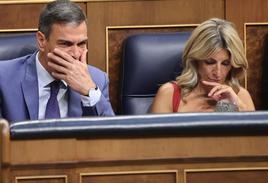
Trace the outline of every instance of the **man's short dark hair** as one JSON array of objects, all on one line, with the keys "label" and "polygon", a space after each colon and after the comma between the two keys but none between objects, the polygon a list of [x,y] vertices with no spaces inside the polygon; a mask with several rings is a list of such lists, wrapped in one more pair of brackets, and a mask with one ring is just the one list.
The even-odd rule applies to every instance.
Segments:
[{"label": "man's short dark hair", "polygon": [[47,40],[49,38],[53,24],[58,23],[64,23],[62,24],[73,23],[79,25],[86,20],[86,17],[82,9],[76,4],[67,0],[57,0],[48,4],[43,10],[40,15],[39,20],[38,30],[44,34]]}]

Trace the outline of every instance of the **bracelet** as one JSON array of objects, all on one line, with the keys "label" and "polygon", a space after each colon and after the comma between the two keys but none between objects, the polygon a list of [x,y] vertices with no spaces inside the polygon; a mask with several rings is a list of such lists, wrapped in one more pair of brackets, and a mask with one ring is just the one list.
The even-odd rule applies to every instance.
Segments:
[{"label": "bracelet", "polygon": [[237,109],[239,109],[237,105],[236,104],[221,100],[222,101],[218,101],[216,105],[215,110],[217,112],[233,112],[240,111]]}]

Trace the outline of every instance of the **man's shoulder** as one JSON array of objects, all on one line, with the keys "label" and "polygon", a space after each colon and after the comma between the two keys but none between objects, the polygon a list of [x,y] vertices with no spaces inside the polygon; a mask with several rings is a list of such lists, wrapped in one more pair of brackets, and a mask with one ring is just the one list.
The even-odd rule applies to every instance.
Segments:
[{"label": "man's shoulder", "polygon": [[27,56],[19,57],[14,59],[8,60],[1,60],[0,63],[0,72],[1,78],[6,78],[13,77],[14,75],[14,74],[18,76],[25,72],[25,70],[27,66],[30,61],[34,62],[35,56],[33,55],[25,55]]},{"label": "man's shoulder", "polygon": [[94,80],[107,80],[107,73],[98,68],[94,66],[89,65],[88,68],[90,74]]},{"label": "man's shoulder", "polygon": [[90,66],[88,66],[89,72],[94,82],[101,88],[105,86],[108,81],[108,77],[106,73],[100,69],[96,67],[88,65]]},{"label": "man's shoulder", "polygon": [[105,72],[98,68],[94,66],[90,65],[88,65],[89,72],[91,73],[94,72],[92,73],[106,74]]},{"label": "man's shoulder", "polygon": [[25,56],[24,56],[8,60],[0,60],[0,68],[13,67],[17,65],[20,65],[26,62],[31,56],[32,55],[27,55]]}]

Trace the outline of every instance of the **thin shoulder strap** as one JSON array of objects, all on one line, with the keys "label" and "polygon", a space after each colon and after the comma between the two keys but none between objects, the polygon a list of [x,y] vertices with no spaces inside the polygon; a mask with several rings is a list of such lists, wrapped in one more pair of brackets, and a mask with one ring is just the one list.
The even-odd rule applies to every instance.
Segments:
[{"label": "thin shoulder strap", "polygon": [[173,103],[172,101],[173,105],[173,112],[177,112],[178,110],[178,109],[180,102],[180,88],[177,84],[176,82],[171,82],[173,86],[174,90],[173,95],[173,101],[172,99]]}]

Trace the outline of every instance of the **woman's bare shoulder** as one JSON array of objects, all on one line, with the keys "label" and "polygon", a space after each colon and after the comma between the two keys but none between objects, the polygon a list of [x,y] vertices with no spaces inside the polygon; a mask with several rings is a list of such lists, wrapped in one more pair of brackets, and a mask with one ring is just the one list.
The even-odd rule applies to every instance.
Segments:
[{"label": "woman's bare shoulder", "polygon": [[237,94],[240,99],[244,104],[243,110],[246,111],[254,111],[255,109],[253,101],[251,96],[248,90],[242,87],[240,87],[239,90],[238,94]]},{"label": "woman's bare shoulder", "polygon": [[172,107],[172,99],[173,91],[174,91],[172,83],[165,83],[159,88],[155,97],[151,108],[151,112],[156,113],[168,113],[173,112]]},{"label": "woman's bare shoulder", "polygon": [[158,93],[168,94],[173,93],[174,90],[173,85],[171,82],[167,82],[169,83],[166,83],[160,86],[160,89],[159,87]]},{"label": "woman's bare shoulder", "polygon": [[241,96],[250,96],[249,92],[248,91],[248,90],[243,87],[240,86],[239,89],[238,95]]}]

